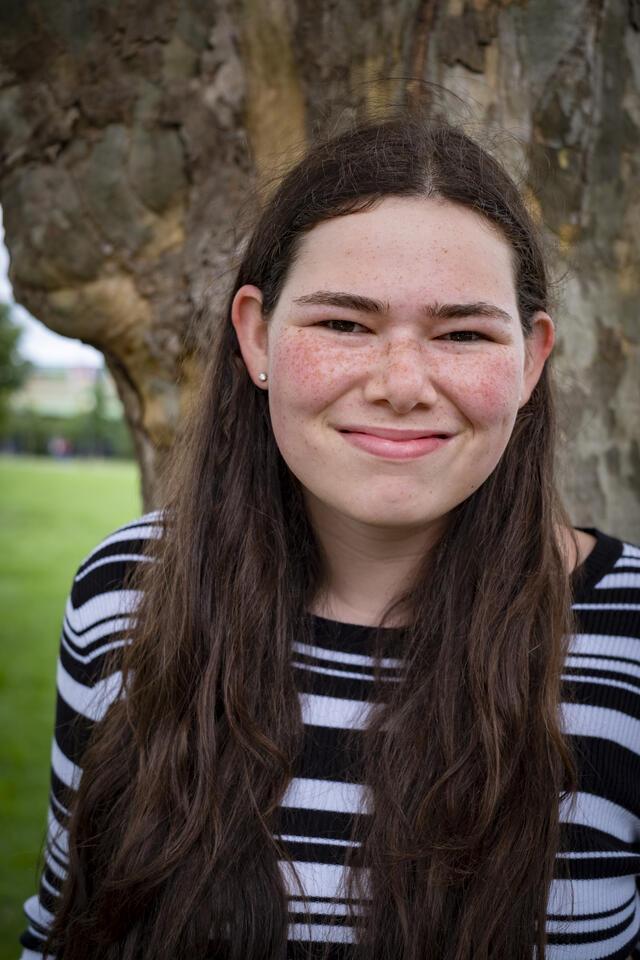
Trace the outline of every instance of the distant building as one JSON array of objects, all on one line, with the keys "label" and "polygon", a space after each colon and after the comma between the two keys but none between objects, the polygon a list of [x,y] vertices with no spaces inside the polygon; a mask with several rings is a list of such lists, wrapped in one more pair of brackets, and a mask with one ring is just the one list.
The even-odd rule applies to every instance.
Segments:
[{"label": "distant building", "polygon": [[104,398],[103,415],[110,420],[121,420],[123,412],[113,379],[105,368],[85,367],[34,367],[23,386],[13,394],[10,400],[11,408],[18,412],[29,410],[45,416],[60,417],[67,417],[90,412],[95,408],[95,389],[97,380],[101,378]]}]

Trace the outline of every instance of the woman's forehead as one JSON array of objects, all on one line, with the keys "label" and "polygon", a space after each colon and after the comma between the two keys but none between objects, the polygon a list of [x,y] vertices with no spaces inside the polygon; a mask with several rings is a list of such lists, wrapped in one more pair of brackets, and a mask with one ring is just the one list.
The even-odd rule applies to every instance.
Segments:
[{"label": "woman's forehead", "polygon": [[444,201],[422,198],[393,198],[385,199],[371,209],[321,222],[304,236],[283,290],[284,298],[289,304],[319,289],[374,295],[392,304],[419,296],[430,302],[451,296],[484,299],[491,293],[512,299],[514,295],[514,278],[512,248],[506,239],[482,216],[464,207]]}]

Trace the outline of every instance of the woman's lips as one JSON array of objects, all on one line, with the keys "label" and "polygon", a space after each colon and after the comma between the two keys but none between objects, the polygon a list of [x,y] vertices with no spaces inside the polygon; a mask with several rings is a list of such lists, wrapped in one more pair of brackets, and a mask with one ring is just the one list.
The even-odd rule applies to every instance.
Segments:
[{"label": "woman's lips", "polygon": [[451,438],[450,436],[436,436],[424,437],[408,440],[393,440],[366,433],[340,431],[345,440],[351,444],[371,454],[389,459],[405,460],[420,457],[436,450],[448,443]]}]

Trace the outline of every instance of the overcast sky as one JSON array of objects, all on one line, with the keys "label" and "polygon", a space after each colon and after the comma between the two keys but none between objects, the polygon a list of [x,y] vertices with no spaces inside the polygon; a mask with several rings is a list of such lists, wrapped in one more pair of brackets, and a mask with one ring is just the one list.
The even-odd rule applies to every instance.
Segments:
[{"label": "overcast sky", "polygon": [[39,321],[35,319],[23,308],[14,303],[12,289],[8,277],[9,256],[4,241],[4,232],[2,222],[2,212],[0,207],[0,301],[11,303],[13,319],[24,329],[19,345],[19,351],[23,356],[39,366],[102,366],[102,354],[78,340],[60,336],[52,332]]}]

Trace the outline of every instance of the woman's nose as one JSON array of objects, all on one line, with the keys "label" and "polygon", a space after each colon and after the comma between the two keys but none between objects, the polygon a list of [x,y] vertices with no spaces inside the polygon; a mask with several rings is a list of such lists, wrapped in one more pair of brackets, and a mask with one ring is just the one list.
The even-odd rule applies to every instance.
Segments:
[{"label": "woman's nose", "polygon": [[438,400],[433,376],[434,372],[425,345],[413,339],[405,339],[381,346],[379,353],[370,369],[365,388],[365,398],[370,402],[385,400],[399,413],[406,413],[418,404],[432,405]]}]

